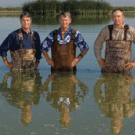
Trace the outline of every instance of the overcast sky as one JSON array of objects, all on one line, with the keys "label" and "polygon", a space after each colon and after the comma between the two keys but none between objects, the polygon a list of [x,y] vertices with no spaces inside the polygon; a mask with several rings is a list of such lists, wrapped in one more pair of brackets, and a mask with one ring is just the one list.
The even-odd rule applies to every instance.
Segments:
[{"label": "overcast sky", "polygon": [[[11,7],[22,6],[24,2],[28,2],[33,1],[35,0],[0,0],[0,7],[6,7],[10,6]],[[110,3],[111,6],[135,6],[135,0],[103,0],[105,1],[109,3]]]}]

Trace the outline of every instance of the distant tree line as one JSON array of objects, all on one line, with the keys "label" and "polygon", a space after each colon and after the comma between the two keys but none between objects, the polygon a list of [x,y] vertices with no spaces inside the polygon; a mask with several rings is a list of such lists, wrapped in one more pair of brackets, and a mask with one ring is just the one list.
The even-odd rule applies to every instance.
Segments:
[{"label": "distant tree line", "polygon": [[123,11],[135,11],[135,7],[127,7],[123,6],[125,7],[111,7],[112,10],[116,8],[119,8]]},{"label": "distant tree line", "polygon": [[[111,18],[112,17],[107,15],[105,16],[94,16],[96,15],[90,16],[83,16],[80,15],[76,16],[72,16],[72,21],[71,25],[94,25],[106,23],[107,25],[110,20]],[[59,25],[59,20],[58,16],[54,17],[56,16],[52,17],[45,17],[37,16],[33,16],[32,18],[32,22],[33,24],[44,25]]]},{"label": "distant tree line", "polygon": [[111,10],[111,6],[106,2],[100,1],[101,0],[96,1],[90,0],[79,0],[81,1],[75,0],[58,1],[54,0],[36,0],[38,1],[29,2],[24,4],[23,7],[23,11],[26,11],[32,14],[33,15],[40,15],[44,16],[50,14],[57,14],[63,11],[67,11],[71,12],[71,13],[76,15],[77,14],[100,14],[100,13],[104,14],[109,13],[107,12]]},{"label": "distant tree line", "polygon": [[7,7],[3,8],[5,7],[0,7],[0,11],[22,11],[22,7]]}]

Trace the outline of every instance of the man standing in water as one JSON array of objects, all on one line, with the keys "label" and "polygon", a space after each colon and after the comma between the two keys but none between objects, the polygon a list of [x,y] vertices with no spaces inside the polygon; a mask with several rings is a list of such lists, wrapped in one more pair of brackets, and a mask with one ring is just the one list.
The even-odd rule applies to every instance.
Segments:
[{"label": "man standing in water", "polygon": [[[30,14],[27,12],[23,12],[20,17],[21,27],[21,28],[15,31],[10,34],[9,35],[4,41],[0,47],[0,54],[2,57],[5,65],[9,68],[13,70],[30,70],[37,69],[38,66],[40,61],[41,56],[40,39],[39,34],[36,32],[30,29],[31,22],[32,22]],[[11,56],[11,61],[10,63],[7,59],[7,51],[10,50]]]},{"label": "man standing in water", "polygon": [[[42,46],[42,51],[48,64],[51,65],[51,71],[75,71],[76,69],[76,65],[82,58],[87,52],[89,48],[87,44],[84,40],[79,31],[75,30],[70,28],[69,25],[71,22],[71,14],[68,12],[64,12],[60,14],[59,20],[60,24],[60,28],[57,30],[52,31],[47,38],[43,41]],[[78,48],[82,51],[81,52],[76,58],[76,47],[80,47]],[[47,52],[48,52],[51,47],[51,50],[52,60],[49,56]]]},{"label": "man standing in water", "polygon": [[[135,65],[135,62],[131,62],[131,44],[132,42],[135,43],[135,32],[134,28],[128,25],[124,24],[123,19],[124,21],[124,16],[122,11],[120,10],[122,9],[116,9],[112,11],[112,19],[114,23],[113,25],[106,26],[100,33],[97,38],[94,45],[94,49],[95,55],[97,59],[99,65],[102,69],[103,72],[113,72],[117,73],[122,72],[130,72]],[[103,47],[103,43],[106,41],[105,59],[104,60],[101,56],[101,51]]]}]

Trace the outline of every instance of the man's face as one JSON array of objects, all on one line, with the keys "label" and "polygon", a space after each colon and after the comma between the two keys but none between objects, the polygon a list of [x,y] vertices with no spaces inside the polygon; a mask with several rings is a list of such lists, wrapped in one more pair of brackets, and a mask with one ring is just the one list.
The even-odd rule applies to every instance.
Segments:
[{"label": "man's face", "polygon": [[68,28],[70,23],[71,23],[71,19],[67,16],[68,17],[64,17],[63,14],[60,18],[60,24],[62,28]]},{"label": "man's face", "polygon": [[21,20],[21,27],[24,29],[29,29],[31,24],[31,18],[26,16],[23,16]]},{"label": "man's face", "polygon": [[123,24],[124,16],[122,12],[118,10],[116,11],[112,14],[112,18],[115,25],[122,25]]}]

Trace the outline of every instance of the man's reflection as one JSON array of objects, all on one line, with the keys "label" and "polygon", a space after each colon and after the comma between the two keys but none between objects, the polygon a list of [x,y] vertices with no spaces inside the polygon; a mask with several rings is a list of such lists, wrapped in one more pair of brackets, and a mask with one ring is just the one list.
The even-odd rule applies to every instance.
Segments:
[{"label": "man's reflection", "polygon": [[[132,82],[135,86],[135,80],[131,75],[125,74],[113,74],[103,73],[95,85],[94,89],[94,93],[95,99],[98,104],[100,108],[101,112],[105,113],[105,116],[109,118],[112,118],[111,125],[111,129],[112,133],[117,134],[119,134],[120,133],[123,126],[122,121],[123,118],[126,117],[130,117],[134,115],[135,111],[135,107],[134,106],[135,102],[134,98],[132,101],[131,96],[131,86],[130,82]],[[104,88],[102,87],[103,85],[104,83]]]},{"label": "man's reflection", "polygon": [[[3,80],[3,81],[0,85],[1,85],[0,90],[3,96],[5,96],[7,101],[8,101],[10,105],[17,107],[18,109],[22,109],[21,120],[22,123],[27,126],[28,125],[29,125],[32,120],[31,106],[33,105],[37,105],[39,103],[41,88],[42,85],[41,78],[38,71],[36,70],[37,71],[15,72],[16,71],[7,73],[6,74]],[[7,81],[10,76],[11,78],[11,85],[9,89],[8,87],[8,81]]]},{"label": "man's reflection", "polygon": [[[88,90],[87,86],[84,84],[78,79],[77,79],[75,75],[69,72],[68,73],[64,72],[55,73],[52,73],[52,75],[48,77],[46,81],[43,86],[44,92],[45,95],[46,93],[46,99],[48,103],[49,101],[53,108],[59,109],[60,113],[61,112],[59,121],[62,127],[65,128],[69,128],[71,120],[69,112],[72,111],[76,110],[79,106],[82,101],[83,103],[84,96],[85,98],[86,93]],[[79,90],[76,90],[76,83],[80,87]],[[50,91],[48,86],[51,81],[51,89]]]}]

